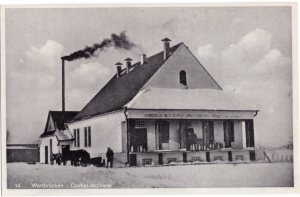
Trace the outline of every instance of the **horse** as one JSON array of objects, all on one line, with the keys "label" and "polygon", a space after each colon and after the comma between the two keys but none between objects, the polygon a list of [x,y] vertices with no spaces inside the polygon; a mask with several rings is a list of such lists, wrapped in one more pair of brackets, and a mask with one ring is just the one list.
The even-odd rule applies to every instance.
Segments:
[{"label": "horse", "polygon": [[69,159],[71,161],[71,165],[77,166],[81,165],[86,167],[89,162],[90,158],[90,154],[86,151],[82,149],[81,150],[77,150],[71,151],[70,150],[63,152],[62,159],[64,165],[66,165],[66,163]]}]

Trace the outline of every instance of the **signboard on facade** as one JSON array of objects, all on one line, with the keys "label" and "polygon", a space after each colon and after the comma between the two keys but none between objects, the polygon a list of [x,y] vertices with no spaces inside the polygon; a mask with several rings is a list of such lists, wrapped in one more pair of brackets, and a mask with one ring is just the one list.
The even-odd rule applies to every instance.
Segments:
[{"label": "signboard on facade", "polygon": [[128,118],[150,119],[253,119],[254,115],[257,112],[253,111],[213,111],[181,110],[128,110]]}]

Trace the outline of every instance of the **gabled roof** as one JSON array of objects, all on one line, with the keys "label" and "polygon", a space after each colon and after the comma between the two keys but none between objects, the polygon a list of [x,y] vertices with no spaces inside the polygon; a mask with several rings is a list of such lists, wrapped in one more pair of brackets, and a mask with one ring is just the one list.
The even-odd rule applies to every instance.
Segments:
[{"label": "gabled roof", "polygon": [[[78,111],[65,111],[65,121],[63,121],[63,112],[61,111],[49,111],[47,120],[44,132],[40,137],[44,137],[49,136],[54,134],[56,130],[66,130],[65,123],[67,123],[71,121],[78,113]],[[51,117],[55,126],[55,130],[49,131],[47,130],[50,119]]]},{"label": "gabled roof", "polygon": [[[150,57],[148,57],[145,63],[141,65],[141,61],[134,64],[129,68],[130,72],[128,74],[124,74],[125,69],[124,69],[121,76],[118,79],[115,73],[111,80],[91,99],[91,101],[75,116],[74,121],[93,116],[117,110],[122,109],[124,105],[134,98],[136,95],[145,84],[155,73],[163,64],[165,61],[163,55],[163,51]],[[180,43],[170,48],[170,57],[177,48],[184,43]]]},{"label": "gabled roof", "polygon": [[[181,110],[185,109],[190,110],[221,110],[253,111],[258,111],[256,106],[252,103],[244,99],[246,98],[239,98],[239,96],[233,93],[227,92],[222,90],[208,89],[176,89],[154,88],[150,88],[139,92],[134,99],[133,99],[126,105],[128,109],[162,109]],[[170,102],[170,98],[172,98],[172,102]]]}]

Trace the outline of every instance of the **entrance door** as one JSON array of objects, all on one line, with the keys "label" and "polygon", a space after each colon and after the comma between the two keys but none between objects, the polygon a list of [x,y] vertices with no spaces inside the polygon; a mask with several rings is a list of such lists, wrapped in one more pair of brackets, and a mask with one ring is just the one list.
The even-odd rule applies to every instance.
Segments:
[{"label": "entrance door", "polygon": [[234,126],[233,121],[224,121],[224,136],[225,148],[231,148],[231,142],[234,142]]},{"label": "entrance door", "polygon": [[48,146],[45,146],[45,164],[48,164]]},{"label": "entrance door", "polygon": [[70,145],[63,145],[62,148],[62,155],[64,155],[67,151],[68,153],[70,149]]}]

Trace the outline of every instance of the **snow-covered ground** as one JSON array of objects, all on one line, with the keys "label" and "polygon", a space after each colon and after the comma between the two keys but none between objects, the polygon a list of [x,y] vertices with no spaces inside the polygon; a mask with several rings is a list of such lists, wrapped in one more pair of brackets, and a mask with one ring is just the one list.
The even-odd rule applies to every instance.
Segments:
[{"label": "snow-covered ground", "polygon": [[38,163],[35,165],[29,165],[25,163],[7,163],[8,188],[12,189],[17,187],[34,189],[34,183],[36,188],[55,188],[59,187],[68,189],[73,188],[128,188],[173,188],[171,187],[182,188],[224,187],[293,187],[293,163],[262,163],[230,164],[189,165],[149,167],[128,167],[108,169],[104,168],[98,168],[93,166],[81,167],[50,165],[45,165]]}]

